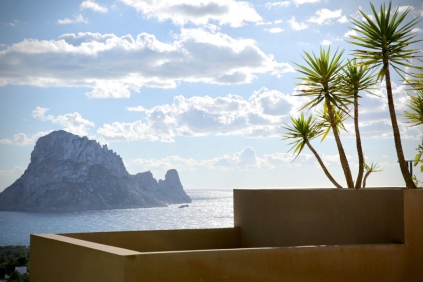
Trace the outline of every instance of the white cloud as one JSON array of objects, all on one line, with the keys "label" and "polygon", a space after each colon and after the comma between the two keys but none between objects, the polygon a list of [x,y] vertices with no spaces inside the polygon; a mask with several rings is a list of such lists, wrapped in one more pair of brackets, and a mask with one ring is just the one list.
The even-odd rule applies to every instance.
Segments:
[{"label": "white cloud", "polygon": [[129,111],[142,112],[144,112],[146,109],[145,108],[141,106],[136,106],[138,107],[127,107],[128,112]]},{"label": "white cloud", "polygon": [[[367,16],[368,16],[370,20],[374,21],[374,16],[371,14],[367,14]],[[366,21],[367,23],[367,19],[365,17],[361,17],[362,22],[363,21]],[[360,16],[362,16],[361,13]]]},{"label": "white cloud", "polygon": [[218,22],[219,25],[229,25],[232,27],[239,27],[248,22],[256,23],[262,20],[261,16],[257,13],[251,4],[247,2],[240,2],[232,0],[200,0],[196,1],[182,0],[167,1],[167,0],[146,1],[130,0],[119,0],[123,3],[136,9],[136,10],[149,18],[154,18],[160,21],[170,20],[176,25],[182,26],[189,23],[197,25],[204,25],[212,21]]},{"label": "white cloud", "polygon": [[[177,155],[172,155],[174,156],[170,156],[160,159],[144,159],[140,158],[136,159],[130,159],[128,162],[127,160],[128,166],[136,165],[141,166],[141,170],[145,171],[157,168],[164,169],[162,170],[176,169],[179,171],[194,171],[198,168],[201,163],[191,158],[183,158]],[[124,166],[127,166],[126,162]]]},{"label": "white cloud", "polygon": [[284,1],[280,2],[267,2],[265,5],[268,9],[284,7],[288,7],[290,5],[290,1]]},{"label": "white cloud", "polygon": [[311,22],[316,23],[320,25],[325,24],[332,24],[334,19],[341,18],[342,16],[342,9],[337,10],[333,11],[326,9],[321,9],[315,12],[316,17],[312,17],[307,21]]},{"label": "white cloud", "polygon": [[274,24],[279,24],[283,22],[283,20],[276,20],[275,19]]},{"label": "white cloud", "polygon": [[62,20],[59,19],[57,22],[59,24],[64,25],[71,24],[84,23],[88,23],[88,20],[83,17],[83,15],[79,14],[77,15],[75,15],[73,19],[66,18]]},{"label": "white cloud", "polygon": [[327,41],[326,39],[322,41],[321,44],[323,46],[329,46],[332,42],[328,40]]},{"label": "white cloud", "polygon": [[344,34],[344,37],[357,36],[357,32],[354,30],[350,30]]},{"label": "white cloud", "polygon": [[19,133],[14,135],[13,139],[2,139],[0,140],[0,144],[13,145],[23,146],[30,145],[34,145],[39,138],[46,135],[50,133],[52,131],[49,131],[45,132],[39,132],[29,137],[24,133]]},{"label": "white cloud", "polygon": [[[331,155],[319,154],[323,162],[326,166],[339,166],[340,161],[339,154],[333,155]],[[352,156],[348,155],[347,154],[347,159],[350,160],[352,159]]]},{"label": "white cloud", "polygon": [[[130,123],[125,123],[115,122],[111,124],[105,124],[97,130],[97,133],[101,135],[105,140],[110,141],[131,141],[135,140],[152,141],[160,140],[155,133],[153,128],[149,127],[149,125],[144,123],[140,120]],[[169,133],[164,135],[161,139],[162,142],[171,142],[174,140],[169,138]]]},{"label": "white cloud", "polygon": [[280,33],[284,31],[284,29],[277,27],[273,28],[267,29],[264,30],[270,33]]},{"label": "white cloud", "polygon": [[264,25],[272,25],[273,23],[269,21],[270,22],[257,22],[256,24],[257,26]]},{"label": "white cloud", "polygon": [[[32,115],[34,118],[38,118],[42,120],[46,120],[48,117],[45,116],[45,113],[50,110],[48,108],[36,107],[37,108],[33,111]],[[51,117],[53,116],[48,116]]]},{"label": "white cloud", "polygon": [[294,4],[297,6],[299,6],[303,4],[310,3],[318,3],[321,1],[319,0],[293,0]]},{"label": "white cloud", "polygon": [[107,7],[103,6],[102,6],[94,1],[95,0],[85,0],[87,1],[83,1],[80,5],[80,10],[89,9],[93,11],[101,13],[105,13],[108,11]]},{"label": "white cloud", "polygon": [[19,20],[14,19],[12,22],[4,23],[4,25],[12,27],[15,27],[17,25],[18,21]]},{"label": "white cloud", "polygon": [[238,95],[231,94],[221,97],[212,98],[208,96],[201,97],[197,96],[186,98],[182,96],[175,97],[173,103],[153,107],[144,111],[145,119],[132,122],[116,122],[109,124],[105,124],[96,132],[107,141],[137,140],[173,142],[175,137],[180,136],[234,135],[240,135],[253,138],[277,137],[281,135],[280,126],[283,122],[288,120],[288,115],[298,113],[298,108],[305,102],[305,98],[284,94],[275,90],[270,90],[263,88],[255,92],[247,100]]},{"label": "white cloud", "polygon": [[91,89],[86,95],[91,98],[128,98],[132,92],[138,92],[141,87],[166,88],[176,88],[178,81],[233,85],[252,82],[256,78],[255,74],[270,72],[275,75],[294,71],[289,64],[275,61],[273,55],[266,54],[256,46],[256,42],[251,39],[236,39],[219,32],[211,32],[201,29],[182,29],[173,42],[165,43],[158,40],[153,34],[141,33],[135,39],[130,35],[119,37],[112,34],[87,33],[71,34],[64,34],[57,40],[44,40],[26,39],[0,51],[0,85],[12,84],[45,87],[86,87]]},{"label": "white cloud", "polygon": [[341,17],[337,20],[337,22],[342,23],[348,23],[349,22],[346,16],[345,15]]},{"label": "white cloud", "polygon": [[49,115],[45,115],[49,109],[47,108],[37,107],[33,112],[33,117],[45,121],[47,120],[61,125],[64,130],[77,135],[84,136],[88,135],[88,127],[94,127],[94,123],[82,118],[82,116],[77,112],[70,114],[60,115],[56,117]]},{"label": "white cloud", "polygon": [[257,169],[272,168],[264,158],[259,158],[256,156],[256,152],[253,148],[249,147],[244,147],[241,152],[237,152],[231,155],[225,155],[210,160],[206,160],[201,163],[209,168],[217,168],[222,170],[235,169]]},{"label": "white cloud", "polygon": [[294,16],[292,16],[291,20],[286,21],[290,24],[290,25],[293,30],[301,30],[306,29],[309,27],[306,24],[302,23],[300,23],[296,21]]},{"label": "white cloud", "polygon": [[399,6],[398,8],[398,12],[400,13],[404,13],[406,10],[410,8],[410,10],[414,10],[414,7],[412,6]]}]

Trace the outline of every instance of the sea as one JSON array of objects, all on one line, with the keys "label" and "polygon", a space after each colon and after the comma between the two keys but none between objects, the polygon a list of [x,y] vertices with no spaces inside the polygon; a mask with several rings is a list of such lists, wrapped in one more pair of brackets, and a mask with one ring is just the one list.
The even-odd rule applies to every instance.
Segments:
[{"label": "sea", "polygon": [[185,190],[193,201],[185,208],[179,208],[182,204],[171,205],[167,207],[101,210],[94,210],[67,212],[28,212],[0,211],[0,246],[15,245],[30,246],[30,234],[62,233],[118,231],[143,230],[166,230],[233,227],[233,189],[223,189],[207,190],[200,189],[196,190]]}]

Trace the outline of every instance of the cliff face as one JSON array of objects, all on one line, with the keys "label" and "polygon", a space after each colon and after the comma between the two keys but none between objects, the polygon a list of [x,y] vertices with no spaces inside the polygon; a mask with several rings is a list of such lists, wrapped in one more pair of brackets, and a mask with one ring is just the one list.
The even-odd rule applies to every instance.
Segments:
[{"label": "cliff face", "polygon": [[31,161],[23,175],[0,194],[0,210],[43,211],[63,211],[97,209],[132,208],[139,207],[157,207],[172,204],[192,202],[184,190],[176,170],[170,170],[166,173],[165,180],[156,180],[150,172],[139,173],[135,175],[131,175],[127,172],[122,160],[115,152],[86,137],[80,137],[64,131],[55,131],[39,139],[31,155]]}]

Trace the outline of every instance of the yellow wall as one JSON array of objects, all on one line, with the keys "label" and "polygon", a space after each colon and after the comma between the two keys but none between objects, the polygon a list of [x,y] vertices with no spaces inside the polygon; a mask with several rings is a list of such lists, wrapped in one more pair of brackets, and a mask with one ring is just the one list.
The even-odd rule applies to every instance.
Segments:
[{"label": "yellow wall", "polygon": [[314,245],[359,244],[404,243],[404,220],[403,191],[399,189],[365,189],[361,190],[349,189],[330,189],[288,190],[281,189],[279,190],[234,190],[234,216],[235,226],[241,227],[241,247],[250,247],[295,246]]},{"label": "yellow wall", "polygon": [[[115,282],[150,281],[277,281],[331,281],[335,282],[378,281],[423,281],[423,190],[390,190],[377,194],[364,194],[368,191],[355,191],[369,197],[365,199],[347,191],[342,195],[325,195],[326,191],[315,197],[312,204],[315,208],[305,207],[301,205],[295,206],[294,202],[302,199],[303,195],[285,194],[278,191],[270,191],[249,192],[242,190],[235,190],[235,220],[239,228],[196,230],[113,232],[66,235],[31,235],[31,282],[80,281],[111,281]],[[284,239],[289,230],[285,224],[276,223],[277,228],[268,226],[271,221],[268,217],[279,218],[283,209],[279,204],[286,200],[290,196],[291,207],[300,213],[301,208],[309,209],[308,214],[316,220],[327,220],[314,216],[311,212],[319,213],[321,210],[341,214],[358,214],[366,223],[362,226],[352,220],[356,227],[368,229],[356,231],[342,227],[326,227],[339,234],[344,234],[345,230],[351,230],[361,240],[391,240],[399,238],[405,243],[394,244],[387,242],[380,242],[376,244],[363,244],[291,247],[260,247],[236,248],[243,239],[245,243],[257,242],[261,244],[275,243],[279,235]],[[315,205],[326,197],[332,200],[344,201],[343,210],[332,210]],[[378,227],[372,227],[362,215],[363,213],[382,221],[373,223]],[[288,226],[295,226],[295,220],[299,225],[303,224],[304,215],[292,217],[292,222]],[[300,240],[320,239],[321,233],[317,236],[304,233]],[[353,204],[339,198],[344,196],[360,202]],[[98,244],[108,241],[120,247]],[[266,222],[260,226],[254,216]],[[380,233],[375,237],[366,233],[375,231]],[[138,251],[129,250],[124,247],[135,246]],[[381,209],[388,213],[387,218],[381,215]],[[398,226],[398,211],[403,222]],[[387,203],[377,203],[378,199],[385,199]],[[357,210],[356,207],[366,207],[366,211]],[[350,221],[343,221],[342,225],[348,225]],[[394,225],[402,231],[393,230]],[[261,216],[252,215],[252,210]],[[260,228],[255,232],[251,232],[255,228]],[[338,193],[337,189],[329,192]],[[263,201],[267,201],[267,205],[263,205]],[[276,231],[275,235],[268,234]],[[398,205],[403,207],[400,211]]]}]

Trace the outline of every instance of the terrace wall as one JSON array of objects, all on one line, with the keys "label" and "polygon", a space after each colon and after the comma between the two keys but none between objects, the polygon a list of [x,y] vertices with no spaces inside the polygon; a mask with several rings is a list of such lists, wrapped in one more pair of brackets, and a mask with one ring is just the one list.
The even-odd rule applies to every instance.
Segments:
[{"label": "terrace wall", "polygon": [[371,244],[404,243],[404,198],[402,189],[364,189],[360,190],[350,189],[340,189],[252,190],[234,190],[234,216],[235,226],[241,227],[241,247],[270,247],[293,246],[322,245]]},{"label": "terrace wall", "polygon": [[[325,190],[309,196],[314,200],[308,200],[301,190],[234,190],[235,228],[215,230],[137,231],[133,234],[125,232],[96,233],[56,235],[31,235],[31,281],[118,281],[287,281],[422,281],[423,269],[423,190],[374,190],[352,191]],[[137,252],[131,244],[150,244],[150,246],[137,247]],[[299,236],[297,240],[288,234],[292,231]],[[316,230],[306,227],[310,224],[316,227],[325,226]],[[356,204],[350,204],[343,197],[348,197]],[[123,248],[125,240],[135,241],[125,245],[128,249]],[[346,245],[336,245],[343,239]],[[354,219],[351,214],[357,215],[361,220]],[[295,244],[288,247],[283,245],[290,242]],[[206,240],[195,238],[204,235]],[[299,246],[306,241],[309,246]],[[348,238],[338,239],[342,235]],[[336,227],[339,223],[344,227]],[[322,212],[326,215],[317,215]]]}]

